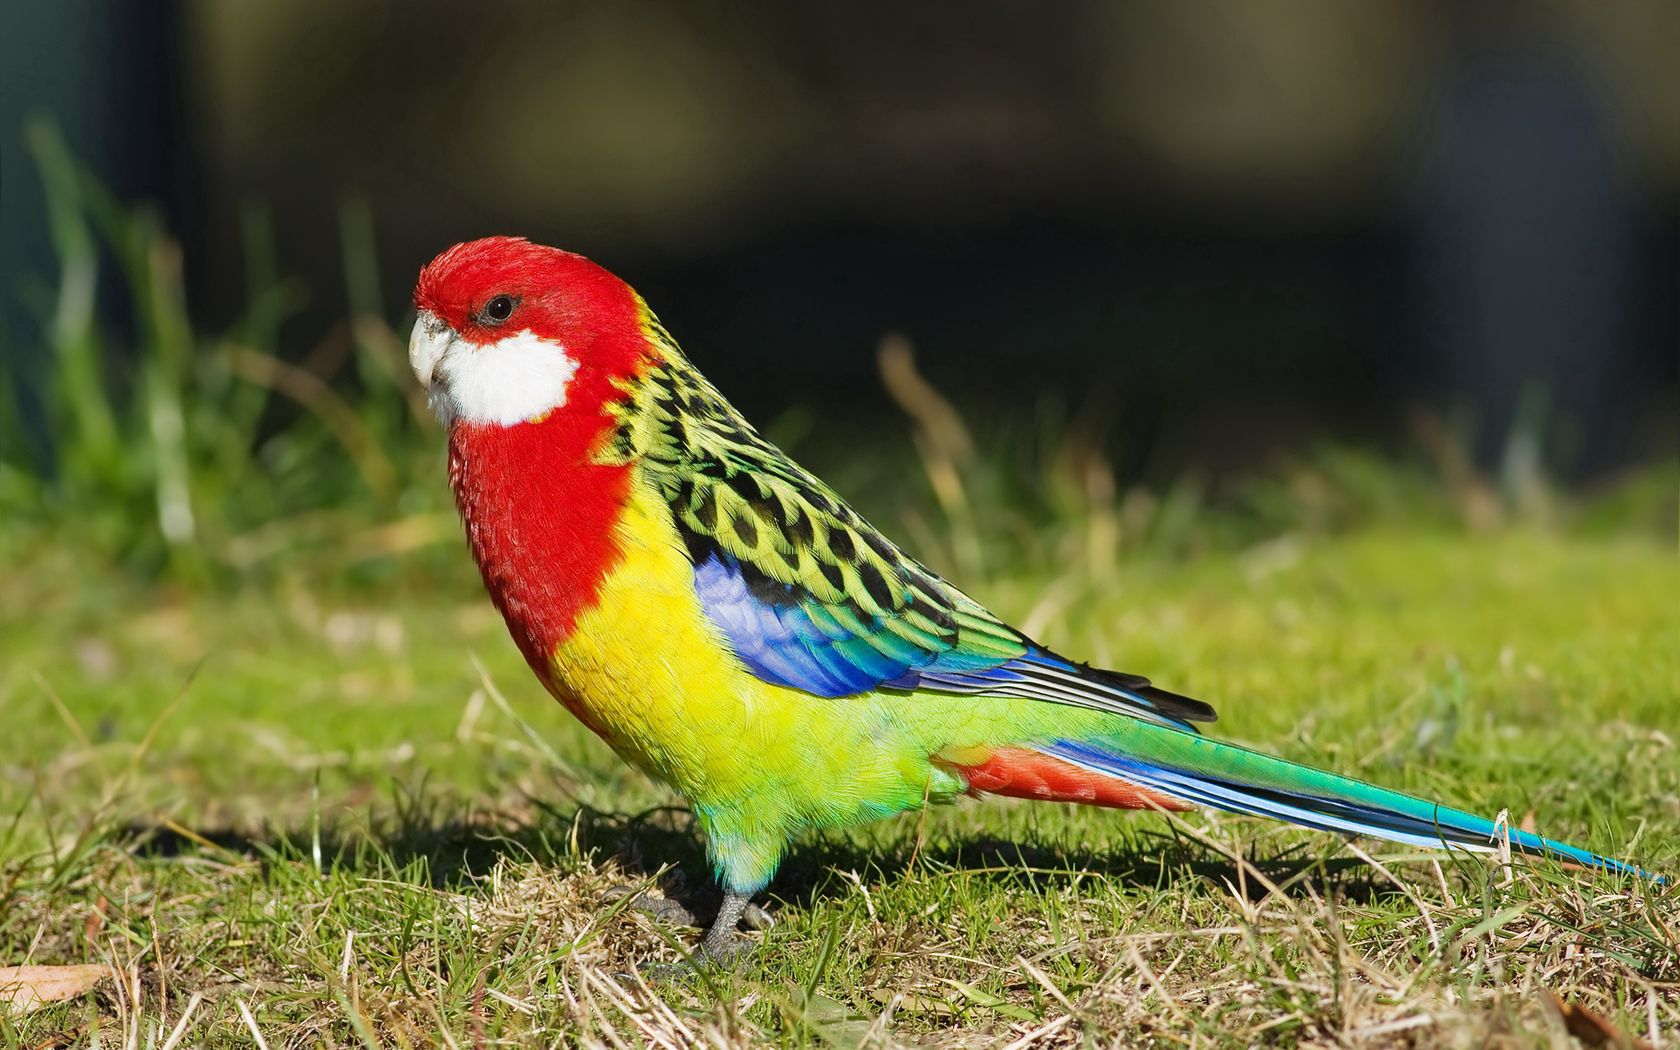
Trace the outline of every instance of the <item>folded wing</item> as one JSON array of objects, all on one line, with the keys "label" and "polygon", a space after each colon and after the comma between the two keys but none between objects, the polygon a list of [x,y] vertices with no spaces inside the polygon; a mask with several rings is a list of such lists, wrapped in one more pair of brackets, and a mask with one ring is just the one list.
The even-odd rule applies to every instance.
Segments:
[{"label": "folded wing", "polygon": [[876,690],[1005,696],[1111,711],[1186,729],[1215,717],[1209,705],[1156,688],[1146,678],[1076,664],[1038,645],[897,549],[826,487],[755,432],[685,359],[650,317],[650,336],[668,344],[664,362],[647,372],[617,408],[621,420],[610,456],[638,465],[667,502],[694,566],[696,590],[704,610],[746,666],[765,681],[823,696],[840,697]]}]

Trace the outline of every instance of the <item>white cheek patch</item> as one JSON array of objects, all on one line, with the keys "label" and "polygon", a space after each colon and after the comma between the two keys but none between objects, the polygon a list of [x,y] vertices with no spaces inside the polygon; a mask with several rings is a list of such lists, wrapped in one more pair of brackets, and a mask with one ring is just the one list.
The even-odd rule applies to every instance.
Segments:
[{"label": "white cheek patch", "polygon": [[492,343],[477,345],[456,341],[438,363],[427,400],[446,428],[454,420],[485,424],[512,425],[541,416],[566,404],[568,385],[578,366],[559,343],[538,336],[528,329]]}]

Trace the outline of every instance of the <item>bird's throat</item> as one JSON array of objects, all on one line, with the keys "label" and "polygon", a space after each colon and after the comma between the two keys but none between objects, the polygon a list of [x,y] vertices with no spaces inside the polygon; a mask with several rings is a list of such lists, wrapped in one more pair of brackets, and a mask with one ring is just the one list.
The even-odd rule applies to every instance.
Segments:
[{"label": "bird's throat", "polygon": [[614,530],[628,498],[631,467],[598,463],[595,452],[611,422],[603,415],[560,412],[535,422],[504,426],[458,422],[450,429],[449,477],[469,543],[487,589],[528,663],[547,682],[555,649],[571,634],[579,615],[596,605],[603,581],[621,556]]}]

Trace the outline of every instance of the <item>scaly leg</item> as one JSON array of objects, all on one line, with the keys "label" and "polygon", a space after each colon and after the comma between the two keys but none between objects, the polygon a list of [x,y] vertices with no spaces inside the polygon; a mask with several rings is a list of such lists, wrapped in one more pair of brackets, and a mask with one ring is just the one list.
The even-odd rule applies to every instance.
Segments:
[{"label": "scaly leg", "polygon": [[749,907],[749,896],[726,888],[718,914],[702,941],[695,961],[729,967],[750,953],[753,943],[738,934],[737,930],[743,915]]}]

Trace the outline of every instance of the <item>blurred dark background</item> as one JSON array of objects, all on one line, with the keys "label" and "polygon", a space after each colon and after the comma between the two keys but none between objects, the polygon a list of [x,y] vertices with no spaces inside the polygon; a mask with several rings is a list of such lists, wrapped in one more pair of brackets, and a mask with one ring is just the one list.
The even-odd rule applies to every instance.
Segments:
[{"label": "blurred dark background", "polygon": [[2,44],[5,343],[27,392],[38,370],[25,354],[42,322],[16,286],[55,271],[38,179],[17,143],[28,114],[52,115],[70,146],[121,197],[154,199],[182,243],[187,297],[195,322],[216,331],[246,307],[250,216],[271,215],[280,269],[300,291],[281,345],[300,358],[346,315],[345,235],[372,233],[383,312],[399,325],[414,272],[447,243],[490,233],[518,233],[592,255],[636,285],[717,384],[761,421],[801,402],[850,421],[892,411],[876,373],[875,348],[886,331],[907,334],[929,379],[974,413],[1042,410],[1045,400],[1100,423],[1130,479],[1196,468],[1219,476],[1316,439],[1396,445],[1413,440],[1419,411],[1453,423],[1477,465],[1492,472],[1535,458],[1555,476],[1580,482],[1675,451],[1676,355],[1680,340],[1680,4],[1659,0],[1557,3],[1249,2],[842,4],[224,2],[120,4],[10,5]]}]

